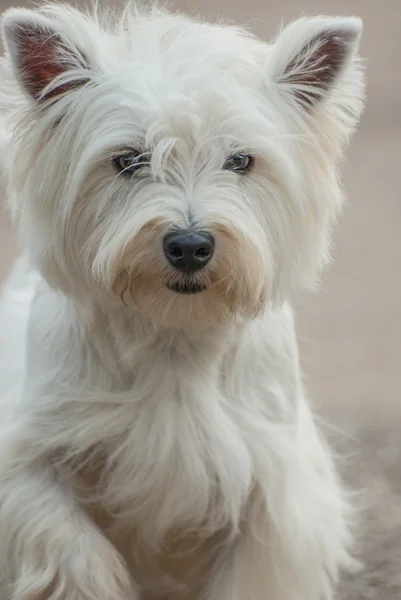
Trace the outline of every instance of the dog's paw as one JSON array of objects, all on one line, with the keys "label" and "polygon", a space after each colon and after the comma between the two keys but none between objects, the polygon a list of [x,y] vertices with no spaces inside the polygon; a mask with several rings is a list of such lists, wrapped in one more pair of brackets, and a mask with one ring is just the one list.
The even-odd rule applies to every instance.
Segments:
[{"label": "dog's paw", "polygon": [[81,539],[76,543],[65,549],[60,553],[39,557],[27,556],[20,566],[19,575],[13,585],[9,600],[67,600],[140,600],[140,595],[126,568],[122,559],[112,545],[99,535],[92,538]]}]

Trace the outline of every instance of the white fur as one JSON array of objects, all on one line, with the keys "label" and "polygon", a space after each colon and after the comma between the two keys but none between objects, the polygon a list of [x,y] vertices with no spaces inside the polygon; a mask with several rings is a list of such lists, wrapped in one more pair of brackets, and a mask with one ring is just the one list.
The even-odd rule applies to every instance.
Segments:
[{"label": "white fur", "polygon": [[[329,256],[330,231],[341,204],[337,165],[362,108],[363,83],[356,53],[361,25],[357,18],[320,18],[295,21],[270,46],[231,26],[200,23],[156,9],[145,12],[128,7],[123,17],[90,17],[63,6],[47,6],[40,11],[10,10],[2,20],[7,51],[0,100],[3,122],[11,138],[7,152],[10,203],[20,222],[22,240],[31,266],[20,264],[4,295],[1,316],[2,404],[0,443],[0,595],[7,600],[330,600],[339,569],[350,567],[349,508],[330,453],[317,431],[301,383],[293,321],[288,302],[300,286],[312,287]],[[161,248],[163,235],[172,225],[201,227],[213,232],[217,248],[210,267],[199,275],[207,290],[191,297],[168,291],[165,283],[180,277],[168,267]],[[34,99],[21,54],[21,36],[37,27],[64,40],[58,59],[65,69]],[[145,175],[129,179],[116,175],[111,158],[131,146],[152,154]],[[318,50],[329,34],[341,47],[341,64],[329,86],[319,86],[322,73]],[[243,151],[255,155],[254,169],[242,176],[221,168],[228,156]]]}]

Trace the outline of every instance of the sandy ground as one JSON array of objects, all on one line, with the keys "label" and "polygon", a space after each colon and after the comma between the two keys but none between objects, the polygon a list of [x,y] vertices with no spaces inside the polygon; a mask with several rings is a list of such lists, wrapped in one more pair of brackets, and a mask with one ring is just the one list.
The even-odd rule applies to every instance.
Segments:
[{"label": "sandy ground", "polygon": [[[399,600],[401,596],[401,297],[401,205],[400,192],[401,124],[401,81],[399,66],[401,54],[401,1],[397,0],[286,0],[277,3],[272,0],[181,0],[176,4],[185,10],[209,16],[224,15],[250,26],[261,36],[269,37],[283,21],[303,13],[359,14],[364,18],[365,26],[362,53],[367,60],[368,86],[368,107],[350,150],[344,173],[349,202],[336,237],[336,261],[325,279],[320,293],[303,298],[298,311],[299,335],[305,375],[309,389],[319,412],[346,433],[333,435],[333,441],[348,457],[344,470],[347,478],[363,490],[361,496],[367,508],[362,517],[361,554],[366,566],[362,572],[344,580],[339,596],[343,600]],[[0,216],[0,281],[5,277],[15,252],[15,239],[6,216]],[[10,4],[0,0],[0,10]]]}]

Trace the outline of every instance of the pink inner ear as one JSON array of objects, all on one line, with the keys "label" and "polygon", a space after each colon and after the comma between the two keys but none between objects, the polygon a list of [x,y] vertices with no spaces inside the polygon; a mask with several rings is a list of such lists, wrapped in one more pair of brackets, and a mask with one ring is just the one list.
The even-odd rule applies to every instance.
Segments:
[{"label": "pink inner ear", "polygon": [[75,81],[58,86],[43,97],[42,93],[45,87],[51,83],[55,78],[64,72],[77,66],[84,62],[78,53],[75,61],[71,52],[67,49],[65,44],[60,36],[49,31],[34,29],[30,32],[26,30],[19,36],[19,66],[21,70],[24,83],[29,93],[37,100],[45,100],[56,96],[72,89],[83,83]]},{"label": "pink inner ear", "polygon": [[[333,82],[343,65],[347,55],[347,39],[338,35],[326,33],[326,35],[317,37],[308,44],[287,67],[285,77],[285,81],[294,86],[294,94],[299,100],[308,105],[313,105],[319,97],[319,92],[323,92],[327,90]],[[317,46],[314,50],[312,46]]]}]

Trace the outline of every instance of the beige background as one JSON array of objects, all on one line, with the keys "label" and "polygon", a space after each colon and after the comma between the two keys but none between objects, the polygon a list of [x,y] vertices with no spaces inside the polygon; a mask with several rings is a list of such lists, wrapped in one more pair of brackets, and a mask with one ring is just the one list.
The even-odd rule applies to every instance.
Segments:
[{"label": "beige background", "polygon": [[[364,18],[365,30],[361,52],[366,59],[368,79],[368,107],[349,152],[344,174],[349,203],[336,236],[335,262],[324,282],[320,294],[305,297],[299,305],[298,320],[303,364],[308,386],[319,412],[346,432],[333,434],[333,440],[348,456],[344,469],[348,479],[365,490],[360,496],[367,508],[362,518],[361,554],[365,562],[364,571],[345,580],[339,596],[345,600],[401,600],[401,270],[401,0],[246,0],[180,0],[176,4],[185,10],[209,16],[224,15],[247,24],[261,36],[269,37],[283,21],[303,13],[357,14]],[[15,251],[15,240],[6,215],[0,215],[0,282],[4,279]],[[6,8],[10,3],[0,0],[0,9]]]}]

